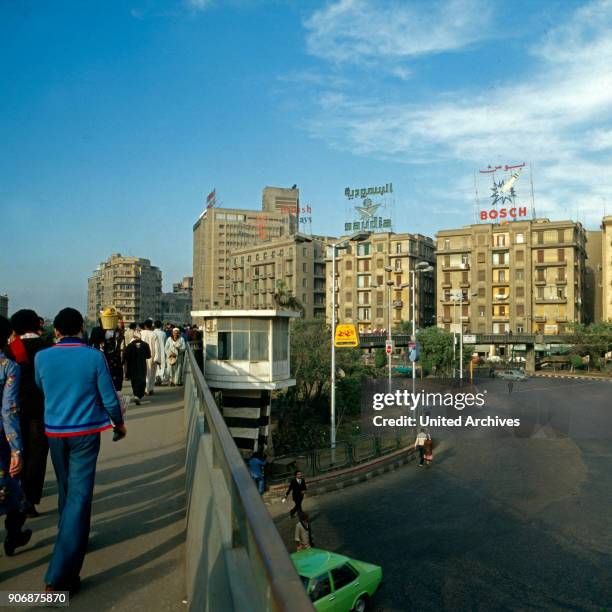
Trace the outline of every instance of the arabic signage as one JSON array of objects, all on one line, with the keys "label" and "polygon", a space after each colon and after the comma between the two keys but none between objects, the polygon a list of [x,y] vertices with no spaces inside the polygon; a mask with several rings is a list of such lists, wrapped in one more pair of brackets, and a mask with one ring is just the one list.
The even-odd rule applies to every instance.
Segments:
[{"label": "arabic signage", "polygon": [[345,196],[350,200],[356,198],[365,198],[370,195],[384,195],[388,193],[393,193],[393,187],[392,183],[388,183],[383,186],[360,188],[351,189],[350,187],[345,188]]},{"label": "arabic signage", "polygon": [[478,210],[478,216],[481,221],[497,222],[510,221],[528,217],[528,207],[521,204],[516,190],[517,184],[527,164],[523,163],[515,165],[492,166],[479,170],[480,177],[492,181],[487,188],[490,192],[485,210]]},{"label": "arabic signage", "polygon": [[369,230],[367,231],[386,230],[390,231],[392,228],[392,223],[391,219],[376,215],[383,202],[374,202],[369,196],[373,195],[384,196],[382,195],[393,193],[393,187],[392,183],[388,183],[383,186],[360,188],[356,188],[352,189],[348,187],[345,190],[345,196],[349,201],[358,198],[362,199],[361,205],[355,205],[354,209],[355,213],[359,216],[359,220],[347,221],[344,227],[345,232]]},{"label": "arabic signage", "polygon": [[334,342],[335,347],[359,347],[359,337],[353,324],[340,324],[336,326]]}]

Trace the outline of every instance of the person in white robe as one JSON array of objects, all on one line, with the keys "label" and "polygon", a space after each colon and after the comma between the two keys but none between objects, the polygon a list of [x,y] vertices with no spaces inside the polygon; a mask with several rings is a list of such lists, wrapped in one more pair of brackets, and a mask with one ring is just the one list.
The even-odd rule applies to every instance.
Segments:
[{"label": "person in white robe", "polygon": [[181,336],[179,328],[173,328],[171,337],[167,339],[165,347],[167,376],[171,386],[183,385],[183,370],[185,354],[187,346],[184,338]]}]

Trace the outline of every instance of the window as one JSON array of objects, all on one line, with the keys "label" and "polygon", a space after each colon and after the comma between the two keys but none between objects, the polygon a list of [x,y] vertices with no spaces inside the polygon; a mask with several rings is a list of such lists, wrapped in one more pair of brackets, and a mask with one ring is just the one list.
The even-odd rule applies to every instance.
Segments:
[{"label": "window", "polygon": [[523,233],[517,233],[515,239],[515,243],[518,244],[522,244],[525,242]]},{"label": "window", "polygon": [[479,317],[485,317],[486,311],[485,306],[479,306]]},{"label": "window", "polygon": [[384,246],[382,242],[379,242],[377,245],[377,252],[383,252],[383,248]]},{"label": "window", "polygon": [[537,262],[539,263],[543,263],[544,261],[544,250],[540,250],[542,249],[536,251],[537,258]]},{"label": "window", "polygon": [[352,308],[345,308],[345,318],[349,319],[352,318]]},{"label": "window", "polygon": [[395,244],[395,253],[397,254],[401,254],[402,252],[402,246],[400,242],[399,242]]},{"label": "window", "polygon": [[516,329],[517,331],[517,333],[523,333],[524,331],[524,326],[520,325],[517,325]]},{"label": "window", "polygon": [[469,258],[468,254],[465,254],[465,253],[461,255],[461,264],[464,265],[468,265],[469,263]]},{"label": "window", "polygon": [[376,299],[377,301],[377,305],[382,306],[384,302],[383,301],[384,299],[383,292],[378,290]]},{"label": "window", "polygon": [[370,320],[371,316],[371,309],[368,307],[361,307],[363,308],[358,308],[358,316],[359,320],[368,321]]},{"label": "window", "polygon": [[382,258],[378,258],[376,262],[376,267],[379,268],[383,268],[384,264],[384,260]]},{"label": "window", "polygon": [[345,301],[348,302],[352,302],[352,292],[348,291],[346,292],[345,293]]},{"label": "window", "polygon": [[335,591],[347,585],[354,581],[358,576],[354,569],[347,563],[340,567],[332,569],[331,572]]},{"label": "window", "polygon": [[266,321],[243,319],[231,319],[219,322],[218,345],[216,358],[220,360],[242,360],[259,361],[268,359],[268,325]]},{"label": "window", "polygon": [[478,297],[480,298],[484,298],[485,296],[485,289],[484,287],[480,287],[478,290]]},{"label": "window", "polygon": [[505,282],[506,280],[505,270],[500,270],[498,276],[498,280],[501,282]]},{"label": "window", "polygon": [[484,282],[486,279],[486,271],[483,269],[479,270],[478,271],[478,281],[480,282]]},{"label": "window", "polygon": [[351,261],[350,259],[345,262],[345,270],[348,271],[352,270],[352,259]]},{"label": "window", "polygon": [[445,239],[444,242],[444,249],[447,250],[451,248],[450,241],[450,239]]},{"label": "window", "polygon": [[557,254],[557,259],[560,263],[561,262],[565,261],[565,249],[558,249]]},{"label": "window", "polygon": [[563,241],[564,243],[564,238],[565,230],[563,229],[559,229],[558,232],[558,242],[562,243]]},{"label": "window", "polygon": [[370,276],[368,275],[358,275],[357,278],[357,287],[360,288],[366,288],[370,286]]},{"label": "window", "polygon": [[493,265],[506,265],[508,262],[508,253],[506,252],[501,252],[497,253],[493,253],[492,261]]},{"label": "window", "polygon": [[517,250],[516,253],[516,262],[523,262],[524,260],[524,251],[522,250]]},{"label": "window", "polygon": [[384,284],[384,279],[382,275],[378,275],[376,278],[376,282],[378,286],[383,286]]},{"label": "window", "polygon": [[505,234],[496,234],[494,238],[494,242],[496,246],[505,246],[506,242],[506,238]]},{"label": "window", "polygon": [[376,317],[379,319],[383,319],[384,317],[383,313],[385,309],[381,308],[377,308],[376,311]]},{"label": "window", "polygon": [[448,255],[444,256],[444,267],[450,267],[450,257],[451,256]]},{"label": "window", "polygon": [[517,269],[515,272],[515,277],[517,281],[520,280],[524,280],[524,270],[522,269]]},{"label": "window", "polygon": [[524,296],[524,288],[523,286],[520,286],[516,287],[516,297],[519,298],[523,298]]},{"label": "window", "polygon": [[397,271],[401,271],[402,269],[402,260],[400,259],[396,259],[394,265],[394,269]]},{"label": "window", "polygon": [[331,585],[329,575],[330,574],[326,573],[312,579],[310,588],[309,589],[309,594],[310,600],[314,602],[330,594],[331,594]]},{"label": "window", "polygon": [[524,317],[524,304],[517,304],[516,309],[516,316],[522,317],[523,315]]},{"label": "window", "polygon": [[480,263],[485,263],[485,253],[483,252],[479,252],[477,255],[477,262]]},{"label": "window", "polygon": [[451,281],[450,272],[444,272],[444,281],[443,279],[444,284],[451,284]]},{"label": "window", "polygon": [[360,256],[366,256],[370,255],[370,243],[359,243],[357,246],[357,255]]}]

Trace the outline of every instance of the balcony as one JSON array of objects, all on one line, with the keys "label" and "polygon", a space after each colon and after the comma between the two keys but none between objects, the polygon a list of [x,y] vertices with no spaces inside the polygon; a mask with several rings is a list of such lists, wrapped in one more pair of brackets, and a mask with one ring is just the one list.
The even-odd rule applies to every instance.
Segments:
[{"label": "balcony", "polygon": [[499,314],[495,315],[497,314],[492,315],[492,320],[495,321],[509,321],[510,316],[509,313],[507,314],[502,314],[504,315]]},{"label": "balcony", "polygon": [[568,317],[566,316],[557,316],[556,319],[557,322],[561,322],[564,323],[568,321]]},{"label": "balcony", "polygon": [[509,286],[510,281],[508,280],[503,279],[499,279],[497,280],[493,280],[491,284],[493,286]]},{"label": "balcony", "polygon": [[556,260],[552,261],[538,261],[534,262],[535,266],[538,267],[544,266],[548,267],[553,266],[567,266],[567,260]]},{"label": "balcony", "polygon": [[546,322],[547,319],[546,316],[540,315],[535,315],[534,314],[533,319],[535,322]]},{"label": "balcony", "polygon": [[442,288],[445,289],[452,289],[452,283],[450,282],[442,282],[441,285]]},{"label": "balcony", "polygon": [[443,323],[450,323],[452,322],[452,318],[450,317],[443,317],[442,320]]},{"label": "balcony", "polygon": [[534,281],[534,285],[539,286],[545,286],[547,282],[546,279],[535,279]]},{"label": "balcony", "polygon": [[462,263],[460,264],[456,264],[447,266],[445,265],[442,266],[442,271],[458,271],[469,270],[471,266],[467,263]]},{"label": "balcony", "polygon": [[563,304],[567,303],[567,297],[535,297],[535,304]]},{"label": "balcony", "polygon": [[563,279],[557,278],[555,281],[556,285],[567,285],[567,278],[561,278]]},{"label": "balcony", "polygon": [[461,281],[459,284],[460,287],[463,288],[469,288],[470,286],[470,282],[468,281]]},{"label": "balcony", "polygon": [[509,294],[498,294],[493,296],[493,300],[497,303],[501,303],[508,302],[510,297]]}]

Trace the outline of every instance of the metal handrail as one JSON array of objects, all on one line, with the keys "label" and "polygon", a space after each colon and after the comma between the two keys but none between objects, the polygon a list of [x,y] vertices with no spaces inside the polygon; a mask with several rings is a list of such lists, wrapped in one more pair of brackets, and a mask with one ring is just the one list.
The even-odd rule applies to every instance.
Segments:
[{"label": "metal handrail", "polygon": [[[198,393],[199,412],[206,418],[207,430],[216,442],[214,455],[215,466],[220,468],[227,482],[233,502],[230,506],[233,528],[233,546],[243,546],[249,559],[249,566],[259,574],[263,568],[267,592],[258,593],[260,602],[266,602],[264,610],[292,611],[307,611],[312,612],[313,608],[302,583],[292,563],[285,546],[257,490],[244,462],[198,366],[191,346],[187,350],[187,377],[192,376]],[[255,545],[253,551],[248,545],[251,539]],[[260,582],[255,579],[254,584],[259,586]],[[246,595],[252,601],[256,598]],[[237,525],[242,519],[243,525]]]}]

